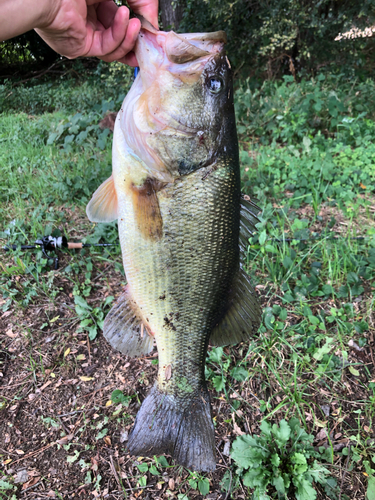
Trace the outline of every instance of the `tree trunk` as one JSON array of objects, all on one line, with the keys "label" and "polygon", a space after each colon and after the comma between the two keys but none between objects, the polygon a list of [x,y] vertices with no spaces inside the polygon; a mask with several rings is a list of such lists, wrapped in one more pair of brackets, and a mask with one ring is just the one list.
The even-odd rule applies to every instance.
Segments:
[{"label": "tree trunk", "polygon": [[183,16],[184,0],[159,0],[163,29],[167,31],[173,29],[171,30],[177,31]]}]

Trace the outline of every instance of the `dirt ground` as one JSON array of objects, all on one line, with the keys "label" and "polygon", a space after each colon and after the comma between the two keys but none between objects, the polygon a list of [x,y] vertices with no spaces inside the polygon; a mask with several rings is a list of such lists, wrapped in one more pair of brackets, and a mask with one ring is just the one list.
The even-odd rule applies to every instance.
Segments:
[{"label": "dirt ground", "polygon": [[[188,482],[194,478],[190,472],[174,463],[170,457],[155,470],[152,459],[130,457],[126,450],[127,437],[142,402],[156,376],[155,353],[143,359],[130,359],[114,351],[100,333],[94,341],[90,341],[86,332],[80,332],[70,283],[59,270],[54,278],[60,281],[62,290],[52,302],[42,299],[25,310],[11,308],[0,316],[0,467],[6,477],[15,477],[17,484],[16,498],[31,499],[61,498],[65,500],[95,498],[114,500],[122,498],[151,500],[180,498],[185,493],[190,500],[204,498]],[[214,500],[242,499],[249,498],[242,484],[230,497],[219,485],[227,471],[231,479],[234,470],[229,455],[229,445],[241,433],[259,433],[259,425],[263,415],[259,409],[259,399],[267,400],[269,390],[258,375],[244,383],[232,382],[230,397],[240,397],[247,402],[234,413],[224,396],[210,388],[216,433],[217,469],[206,476],[210,483],[210,493],[205,497]],[[321,387],[308,397],[317,410],[328,403],[331,408],[331,441],[335,455],[332,473],[337,479],[341,492],[351,499],[365,499],[366,478],[362,469],[353,468],[338,452],[350,444],[342,429],[343,423],[355,429],[357,425],[353,408],[361,409],[361,401],[367,397],[355,377],[346,377],[347,393],[340,403],[340,418],[334,415],[338,409],[337,402]],[[105,280],[87,300],[93,306],[101,304],[107,295],[120,295],[122,276],[106,263],[100,263],[95,271],[99,281],[105,276]],[[361,361],[375,378],[373,350],[362,351],[352,347],[350,362]],[[330,446],[327,436],[307,418],[317,446]],[[235,362],[246,354],[248,344],[225,350]],[[113,404],[111,394],[116,388],[128,397],[125,403]],[[360,422],[369,430],[368,436],[375,438],[371,423],[365,419]],[[266,291],[262,290],[264,306],[268,305]],[[319,498],[327,498],[322,491],[318,491]],[[45,326],[46,308],[50,319]],[[259,358],[252,358],[252,363],[259,363]]]}]

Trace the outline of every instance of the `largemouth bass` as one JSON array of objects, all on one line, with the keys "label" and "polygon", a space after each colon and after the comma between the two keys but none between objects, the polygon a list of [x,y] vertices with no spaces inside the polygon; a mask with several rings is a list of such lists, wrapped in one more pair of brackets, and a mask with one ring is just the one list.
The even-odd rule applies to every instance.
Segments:
[{"label": "largemouth bass", "polygon": [[215,469],[215,443],[209,396],[205,383],[204,368],[208,343],[219,346],[241,342],[254,336],[259,326],[261,311],[248,277],[240,266],[240,249],[246,243],[256,222],[256,205],[241,197],[238,149],[234,111],[231,67],[224,49],[226,37],[224,32],[188,34],[158,31],[144,21],[134,50],[141,70],[123,103],[116,120],[113,145],[113,174],[95,193],[87,208],[88,219],[97,222],[118,221],[124,267],[128,284],[105,320],[104,335],[113,347],[130,356],[140,356],[149,353],[156,341],[159,359],[158,378],[140,409],[129,437],[128,448],[133,455],[149,456],[166,453],[172,455],[179,464],[193,470],[208,471]]}]

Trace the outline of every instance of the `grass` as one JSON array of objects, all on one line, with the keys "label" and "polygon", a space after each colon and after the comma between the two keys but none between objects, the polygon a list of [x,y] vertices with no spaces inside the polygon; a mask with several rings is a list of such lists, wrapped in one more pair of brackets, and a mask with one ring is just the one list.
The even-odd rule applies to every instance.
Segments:
[{"label": "grass", "polygon": [[[203,498],[209,493],[219,498],[249,498],[255,490],[237,455],[229,456],[240,436],[259,436],[267,425],[295,418],[310,437],[330,480],[312,482],[319,499],[372,498],[375,479],[375,418],[374,305],[375,259],[374,200],[375,170],[373,160],[374,110],[368,97],[374,82],[352,82],[330,76],[297,84],[288,80],[260,85],[248,82],[235,94],[240,135],[243,190],[257,197],[262,210],[257,234],[249,241],[245,262],[261,299],[264,313],[259,335],[250,342],[229,348],[210,348],[205,372],[211,389],[218,450],[218,471],[204,476],[181,468],[165,457],[132,461],[123,450],[139,404],[154,379],[157,361],[155,355],[143,360],[126,360],[109,348],[99,332],[104,318],[125,280],[118,246],[62,252],[58,272],[38,249],[3,253],[0,263],[0,329],[1,333],[0,366],[3,382],[0,393],[0,456],[4,476],[0,478],[0,496],[11,499],[27,488],[44,489],[54,498],[70,498],[80,490],[87,496],[114,498]],[[90,84],[42,83],[32,91],[18,87],[0,114],[0,167],[1,244],[32,244],[38,236],[64,234],[71,240],[117,243],[117,225],[93,225],[86,219],[85,206],[93,191],[110,173],[111,134],[98,126],[103,115],[119,106],[114,89],[124,75],[102,71]],[[271,478],[268,495],[274,499],[283,488]],[[28,475],[26,483],[15,482],[20,466],[27,466]],[[298,498],[298,492],[291,487],[287,498]]]}]

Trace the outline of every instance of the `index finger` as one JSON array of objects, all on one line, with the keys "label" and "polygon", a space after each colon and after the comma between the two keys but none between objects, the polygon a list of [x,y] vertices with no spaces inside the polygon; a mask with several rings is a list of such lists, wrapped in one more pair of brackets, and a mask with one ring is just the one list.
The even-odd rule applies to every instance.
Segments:
[{"label": "index finger", "polygon": [[133,9],[135,13],[141,15],[148,21],[156,28],[158,28],[158,0],[128,0],[129,6]]}]

